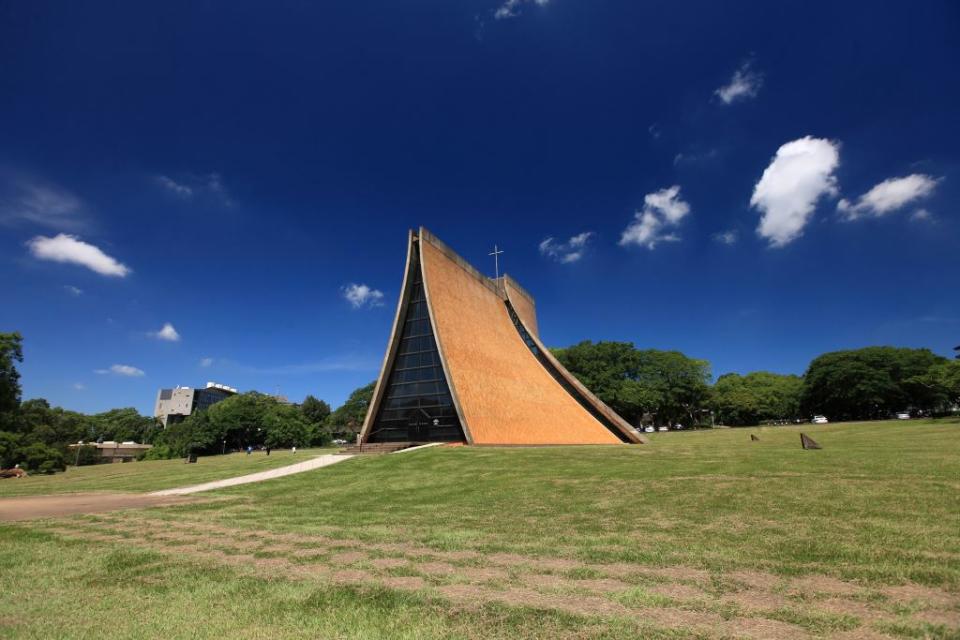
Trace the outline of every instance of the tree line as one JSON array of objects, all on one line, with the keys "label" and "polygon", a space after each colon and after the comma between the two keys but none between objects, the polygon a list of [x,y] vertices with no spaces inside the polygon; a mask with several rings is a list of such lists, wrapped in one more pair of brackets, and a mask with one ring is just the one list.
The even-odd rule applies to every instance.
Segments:
[{"label": "tree line", "polygon": [[[633,425],[706,426],[717,424],[739,426],[806,419],[820,413],[835,421],[877,419],[905,410],[934,415],[954,410],[960,402],[960,360],[949,360],[924,349],[873,347],[827,353],[814,358],[802,376],[759,371],[742,375],[728,372],[713,381],[710,363],[678,352],[636,348],[631,342],[586,342],[552,350],[560,362],[601,399]],[[181,457],[188,453],[213,454],[250,447],[322,446],[339,436],[351,441],[362,425],[373,393],[374,381],[359,388],[335,411],[325,402],[309,395],[299,407],[253,391],[235,395],[164,429],[154,418],[141,415],[132,407],[88,415],[52,406],[44,399],[21,400],[20,377],[15,365],[23,360],[21,335],[17,333],[0,333],[0,468],[18,465],[35,472],[55,472],[74,462],[96,462],[95,451],[67,455],[69,445],[79,442],[132,441],[155,445],[145,456],[152,458]]]},{"label": "tree line", "polygon": [[51,473],[64,470],[67,464],[91,464],[98,461],[99,455],[93,447],[70,451],[69,446],[78,442],[129,441],[154,445],[144,456],[149,459],[181,457],[190,452],[201,454],[217,454],[250,446],[258,447],[325,446],[335,437],[352,438],[362,425],[373,387],[372,383],[355,391],[341,407],[332,412],[329,404],[310,395],[298,406],[283,403],[271,396],[255,392],[237,394],[165,428],[153,417],[141,415],[135,408],[121,408],[91,415],[52,406],[43,398],[21,400],[20,375],[15,365],[23,361],[22,336],[18,333],[0,333],[0,469],[19,465],[30,472]]},{"label": "tree line", "polygon": [[744,375],[733,373],[723,374],[712,384],[711,366],[706,360],[692,359],[677,351],[641,350],[629,342],[583,342],[572,347],[552,349],[558,360],[601,399],[632,424],[703,426],[715,423],[740,427],[768,422],[803,420],[820,413],[832,420],[863,420],[884,418],[902,410],[932,415],[950,412],[960,403],[960,360],[949,360],[928,350],[880,346],[826,353],[812,360],[803,376],[758,371]]}]

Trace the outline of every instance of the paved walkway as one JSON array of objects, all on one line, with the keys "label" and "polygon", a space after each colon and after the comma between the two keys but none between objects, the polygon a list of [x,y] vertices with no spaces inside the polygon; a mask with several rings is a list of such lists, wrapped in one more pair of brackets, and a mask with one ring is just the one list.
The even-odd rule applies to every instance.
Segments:
[{"label": "paved walkway", "polygon": [[328,454],[319,456],[303,462],[266,471],[195,485],[152,492],[148,496],[172,496],[187,495],[227,487],[257,482],[304,472],[334,464],[353,457],[349,455],[340,455]]}]

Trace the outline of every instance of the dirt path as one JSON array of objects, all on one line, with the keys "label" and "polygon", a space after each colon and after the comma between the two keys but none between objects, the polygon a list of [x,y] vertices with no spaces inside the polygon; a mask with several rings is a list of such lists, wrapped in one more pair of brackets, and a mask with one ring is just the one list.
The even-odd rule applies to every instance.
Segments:
[{"label": "dirt path", "polygon": [[83,513],[94,513],[134,508],[140,508],[176,504],[191,501],[187,498],[168,496],[157,496],[138,494],[65,494],[63,495],[31,496],[4,498],[0,499],[0,521],[11,521],[64,516]]}]

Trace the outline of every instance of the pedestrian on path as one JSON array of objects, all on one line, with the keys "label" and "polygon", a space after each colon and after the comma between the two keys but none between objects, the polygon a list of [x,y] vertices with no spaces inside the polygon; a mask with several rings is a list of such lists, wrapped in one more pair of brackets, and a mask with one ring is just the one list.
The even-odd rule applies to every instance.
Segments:
[{"label": "pedestrian on path", "polygon": [[295,454],[296,454],[296,450],[297,450],[296,446],[293,446],[292,449],[292,453]]}]

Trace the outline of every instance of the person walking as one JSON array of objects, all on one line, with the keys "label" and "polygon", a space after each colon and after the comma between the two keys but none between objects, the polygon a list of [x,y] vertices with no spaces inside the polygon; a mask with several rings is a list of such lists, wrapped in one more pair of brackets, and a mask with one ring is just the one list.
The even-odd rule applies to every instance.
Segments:
[{"label": "person walking", "polygon": [[296,445],[292,446],[292,453],[295,454],[296,454],[297,447],[295,446]]},{"label": "person walking", "polygon": [[265,446],[266,455],[269,456],[271,451],[271,447],[267,446],[266,448]]}]

